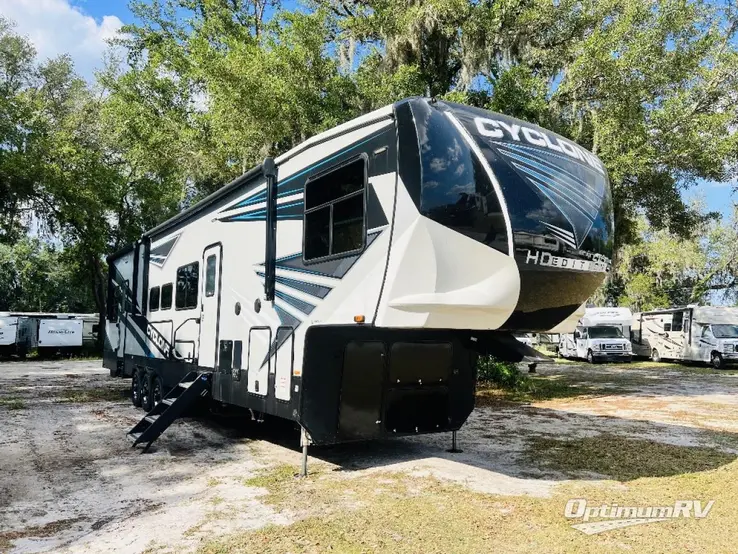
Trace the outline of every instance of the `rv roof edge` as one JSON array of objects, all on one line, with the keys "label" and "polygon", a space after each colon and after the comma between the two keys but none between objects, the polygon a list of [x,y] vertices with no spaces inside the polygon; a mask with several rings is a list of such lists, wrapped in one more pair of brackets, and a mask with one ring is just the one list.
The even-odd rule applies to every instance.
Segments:
[{"label": "rv roof edge", "polygon": [[[385,112],[395,104],[392,104],[361,117],[314,136],[292,149],[274,159],[274,163],[278,166],[288,161],[302,152],[334,138],[360,128],[365,127],[386,119],[393,119],[393,111]],[[254,167],[194,205],[179,213],[163,223],[144,233],[141,238],[152,238],[177,225],[186,219],[203,211],[234,189],[263,172],[263,163]],[[133,246],[131,245],[119,253],[123,254]],[[116,253],[111,258],[116,258]]]},{"label": "rv roof edge", "polygon": [[115,252],[106,257],[106,262],[109,264],[129,252],[134,248],[135,244],[133,243],[128,243],[123,247],[119,249]]},{"label": "rv roof edge", "polygon": [[149,238],[159,234],[176,225],[186,219],[205,210],[223,196],[229,192],[239,187],[242,183],[251,179],[261,173],[263,169],[263,164],[259,164],[253,168],[211,194],[194,205],[179,213],[163,223],[144,233],[141,238]]}]

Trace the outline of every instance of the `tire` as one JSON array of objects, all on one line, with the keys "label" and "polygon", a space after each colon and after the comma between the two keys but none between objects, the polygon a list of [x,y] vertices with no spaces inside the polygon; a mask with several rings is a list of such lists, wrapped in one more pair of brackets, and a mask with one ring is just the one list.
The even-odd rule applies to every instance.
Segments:
[{"label": "tire", "polygon": [[717,352],[714,352],[711,357],[711,365],[716,369],[722,369],[724,368],[724,364],[723,359],[721,354]]},{"label": "tire", "polygon": [[631,363],[632,361],[632,357],[626,357],[625,359],[625,363]]},{"label": "tire", "polygon": [[148,372],[142,376],[141,383],[141,406],[145,412],[150,412],[153,406],[151,391],[151,376]]},{"label": "tire", "polygon": [[135,370],[133,374],[131,381],[131,394],[130,394],[132,405],[137,408],[141,407],[142,403],[141,393],[142,373],[140,370]]},{"label": "tire", "polygon": [[152,372],[149,377],[149,388],[151,399],[151,407],[152,409],[161,402],[164,396],[164,391],[163,382],[161,378],[158,373]]},{"label": "tire", "polygon": [[587,353],[586,358],[588,363],[593,364],[595,363],[595,359],[593,353],[593,352],[591,349],[587,351]]},{"label": "tire", "polygon": [[652,361],[657,363],[661,361],[660,355],[657,349],[653,349],[652,351],[651,358]]}]

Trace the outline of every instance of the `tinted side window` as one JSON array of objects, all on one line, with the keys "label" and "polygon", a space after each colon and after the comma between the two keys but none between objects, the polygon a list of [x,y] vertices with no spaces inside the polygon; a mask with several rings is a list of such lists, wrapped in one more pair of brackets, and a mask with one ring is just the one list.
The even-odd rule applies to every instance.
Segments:
[{"label": "tinted side window", "polygon": [[364,195],[366,177],[365,160],[361,158],[308,182],[305,188],[304,247],[304,257],[306,261],[319,259],[343,254],[359,250],[364,247],[365,237],[364,220],[365,216]]},{"label": "tinted side window", "polygon": [[160,287],[157,286],[150,289],[149,296],[149,311],[155,311],[159,310],[160,298]]},{"label": "tinted side window", "polygon": [[192,309],[197,307],[199,280],[199,262],[192,263],[178,268],[177,273],[175,304],[176,309]]},{"label": "tinted side window", "polygon": [[170,309],[172,305],[173,287],[173,283],[169,283],[161,286],[161,295],[160,310],[166,310]]},{"label": "tinted side window", "polygon": [[216,280],[216,255],[212,255],[207,258],[206,263],[206,274],[205,293],[206,297],[211,297],[215,294]]},{"label": "tinted side window", "polygon": [[446,116],[423,101],[412,104],[418,133],[422,183],[420,201],[420,213],[441,224],[504,253],[509,253],[505,218],[498,198],[491,181],[478,157],[470,148],[464,137]]},{"label": "tinted side window", "polygon": [[681,332],[683,329],[683,312],[677,312],[673,314],[672,331],[677,332]]}]

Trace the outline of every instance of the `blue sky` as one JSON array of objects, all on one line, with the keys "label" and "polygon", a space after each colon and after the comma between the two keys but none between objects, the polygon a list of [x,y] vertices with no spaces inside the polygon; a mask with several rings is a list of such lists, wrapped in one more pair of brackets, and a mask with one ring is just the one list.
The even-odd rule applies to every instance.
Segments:
[{"label": "blue sky", "polygon": [[[0,14],[15,21],[19,32],[29,37],[36,47],[41,58],[53,57],[63,53],[69,53],[75,61],[78,72],[86,78],[92,79],[95,69],[99,67],[106,48],[106,40],[114,36],[121,25],[132,22],[134,18],[128,7],[128,0],[0,0]],[[734,199],[732,186],[722,183],[703,182],[685,192],[685,198],[703,197],[709,211],[717,211],[727,216],[731,215]]]}]

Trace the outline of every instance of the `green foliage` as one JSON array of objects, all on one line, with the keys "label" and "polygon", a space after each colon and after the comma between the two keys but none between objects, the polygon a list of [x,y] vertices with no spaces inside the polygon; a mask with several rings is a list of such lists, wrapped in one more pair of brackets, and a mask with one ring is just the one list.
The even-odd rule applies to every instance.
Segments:
[{"label": "green foliage", "polygon": [[[615,277],[606,288],[604,302],[630,307],[636,311],[647,310],[691,303],[710,303],[716,300],[729,303],[736,303],[736,275],[738,271],[738,228],[734,217],[728,221],[714,218],[708,219],[695,230],[692,237],[685,238],[663,229],[656,230],[642,217],[637,222],[637,239],[620,250]],[[699,206],[694,209],[701,214]]]},{"label": "green foliage", "polygon": [[95,310],[92,292],[83,269],[75,258],[73,250],[59,251],[37,239],[24,239],[12,246],[0,244],[0,311],[90,312]]},{"label": "green foliage", "polygon": [[529,380],[527,376],[519,371],[515,363],[501,361],[496,359],[492,356],[485,356],[479,358],[477,365],[477,378],[478,382],[488,385],[496,385],[502,388],[510,390],[517,390],[525,387]]},{"label": "green foliage", "polygon": [[[738,12],[733,5],[696,0],[500,0],[361,1],[317,0],[291,10],[271,0],[134,0],[131,5],[135,17],[116,41],[126,60],[111,58],[94,85],[77,78],[68,55],[40,63],[31,44],[0,18],[0,243],[13,246],[29,233],[54,240],[59,275],[69,274],[87,283],[78,290],[92,290],[94,306],[103,313],[106,272],[102,258],[200,197],[210,193],[269,155],[280,154],[311,136],[368,111],[407,96],[427,94],[507,113],[558,131],[595,152],[606,163],[612,181],[617,241],[616,273],[601,296],[642,307],[705,298],[713,290],[734,290],[734,231],[730,225],[716,226],[706,214],[683,202],[681,191],[702,179],[730,182],[738,167],[738,105],[734,100],[738,84]],[[642,228],[641,216],[650,223],[648,233]],[[39,304],[58,305],[49,298]]]}]

